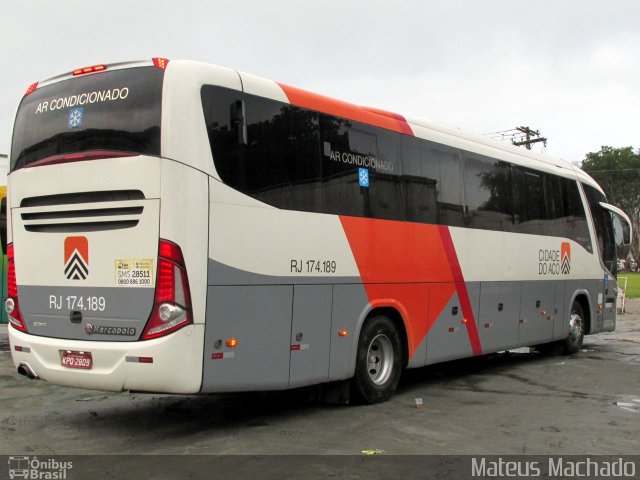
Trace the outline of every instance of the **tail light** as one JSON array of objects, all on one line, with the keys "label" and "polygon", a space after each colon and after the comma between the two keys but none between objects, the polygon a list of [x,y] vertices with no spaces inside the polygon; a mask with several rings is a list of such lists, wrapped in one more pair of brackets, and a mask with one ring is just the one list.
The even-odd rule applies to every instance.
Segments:
[{"label": "tail light", "polygon": [[35,91],[39,83],[40,82],[36,82],[32,84],[31,84],[26,91],[24,96],[26,97]]},{"label": "tail light", "polygon": [[154,304],[153,309],[142,336],[141,340],[147,340],[167,335],[193,323],[190,294],[187,272],[180,247],[174,243],[160,239],[159,250],[156,285]]},{"label": "tail light", "polygon": [[155,67],[162,70],[165,70],[169,62],[169,60],[165,58],[155,57],[152,59]]},{"label": "tail light", "polygon": [[7,297],[5,301],[5,308],[7,312],[10,324],[19,331],[27,332],[27,329],[21,314],[19,305],[17,289],[14,255],[14,249],[13,244],[8,244],[7,249]]},{"label": "tail light", "polygon": [[80,68],[73,70],[72,74],[73,76],[77,76],[92,73],[100,72],[105,70],[108,68],[103,64],[97,64],[99,65],[95,65],[87,67]]}]

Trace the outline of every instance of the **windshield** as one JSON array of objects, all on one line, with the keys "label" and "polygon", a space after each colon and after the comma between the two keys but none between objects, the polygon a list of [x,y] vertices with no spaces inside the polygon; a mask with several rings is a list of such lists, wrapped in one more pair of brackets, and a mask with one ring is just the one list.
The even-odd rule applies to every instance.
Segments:
[{"label": "windshield", "polygon": [[154,155],[160,155],[160,130],[162,83],[164,71],[150,66],[122,69],[68,79],[36,89],[33,93],[23,98],[17,113],[12,142],[10,169],[15,170],[51,156],[98,150],[122,151]]}]

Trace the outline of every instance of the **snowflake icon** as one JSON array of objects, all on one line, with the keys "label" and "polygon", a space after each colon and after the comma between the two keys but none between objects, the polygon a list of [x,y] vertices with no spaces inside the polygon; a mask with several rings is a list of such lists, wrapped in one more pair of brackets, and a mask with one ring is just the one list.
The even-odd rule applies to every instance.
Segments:
[{"label": "snowflake icon", "polygon": [[367,168],[359,168],[359,185],[362,187],[369,187],[369,172]]},{"label": "snowflake icon", "polygon": [[68,129],[78,128],[82,126],[83,120],[83,107],[73,108],[69,113],[68,120]]}]

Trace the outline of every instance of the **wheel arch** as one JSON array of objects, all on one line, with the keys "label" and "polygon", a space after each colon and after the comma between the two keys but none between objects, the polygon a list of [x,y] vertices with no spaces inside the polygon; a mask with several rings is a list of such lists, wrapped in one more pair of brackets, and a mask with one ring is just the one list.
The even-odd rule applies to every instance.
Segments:
[{"label": "wheel arch", "polygon": [[583,311],[585,318],[584,317],[585,325],[585,334],[591,333],[591,318],[592,316],[591,301],[589,293],[585,290],[581,290],[574,292],[570,303],[569,308],[575,303],[578,303],[581,307]]},{"label": "wheel arch", "polygon": [[386,306],[382,305],[371,308],[367,313],[360,327],[359,335],[366,322],[378,315],[383,315],[388,317],[393,323],[397,330],[401,340],[402,356],[402,367],[403,369],[407,367],[409,358],[409,342],[407,329],[402,315],[397,309],[392,306]]}]

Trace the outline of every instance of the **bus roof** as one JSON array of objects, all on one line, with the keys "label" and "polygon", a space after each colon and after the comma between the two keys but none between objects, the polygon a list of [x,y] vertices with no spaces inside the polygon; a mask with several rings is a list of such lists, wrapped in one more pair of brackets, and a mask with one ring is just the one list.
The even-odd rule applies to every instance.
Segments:
[{"label": "bus roof", "polygon": [[[285,100],[294,105],[338,116],[352,120],[427,139],[444,143],[451,146],[537,169],[574,178],[602,190],[594,179],[581,169],[567,161],[540,154],[474,133],[421,117],[409,117],[376,108],[358,105],[301,89],[218,65],[188,60],[169,60],[161,59],[168,75],[177,76],[198,72],[198,77],[205,78],[212,84],[219,84],[216,80],[217,75],[227,80],[231,71],[241,79],[242,89],[247,93],[256,94],[281,101]],[[159,59],[124,62],[104,65],[110,70],[152,65]],[[38,87],[73,77],[74,72],[69,72],[38,82]],[[260,84],[259,93],[246,86]]]}]

